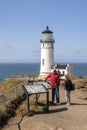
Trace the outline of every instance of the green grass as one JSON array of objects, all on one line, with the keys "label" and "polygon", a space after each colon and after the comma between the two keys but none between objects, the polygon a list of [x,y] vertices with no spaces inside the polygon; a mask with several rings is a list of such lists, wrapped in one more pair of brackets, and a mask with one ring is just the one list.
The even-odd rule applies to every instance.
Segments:
[{"label": "green grass", "polygon": [[5,81],[0,83],[0,92],[3,92],[11,88],[16,86],[17,85],[25,81],[15,78],[10,78],[12,79],[9,79]]}]

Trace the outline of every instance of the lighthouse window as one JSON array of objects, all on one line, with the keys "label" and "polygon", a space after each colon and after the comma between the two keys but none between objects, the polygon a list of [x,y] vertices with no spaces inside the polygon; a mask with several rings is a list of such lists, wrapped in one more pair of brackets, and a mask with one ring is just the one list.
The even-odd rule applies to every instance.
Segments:
[{"label": "lighthouse window", "polygon": [[42,65],[44,65],[44,59],[42,59]]},{"label": "lighthouse window", "polygon": [[53,38],[52,34],[46,34],[48,33],[42,35],[42,39],[43,41],[48,40],[46,41],[53,40]]},{"label": "lighthouse window", "polygon": [[63,70],[63,75],[65,75],[65,72]]}]

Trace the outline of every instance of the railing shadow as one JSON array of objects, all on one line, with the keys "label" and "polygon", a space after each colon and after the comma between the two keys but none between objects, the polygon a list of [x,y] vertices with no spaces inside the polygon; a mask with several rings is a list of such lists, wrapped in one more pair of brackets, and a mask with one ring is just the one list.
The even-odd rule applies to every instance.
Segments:
[{"label": "railing shadow", "polygon": [[31,112],[28,113],[28,116],[33,116],[37,114],[48,114],[60,112],[65,111],[69,110],[68,109],[67,107],[62,107],[64,108],[59,108],[46,111],[43,111]]},{"label": "railing shadow", "polygon": [[49,114],[54,113],[66,111],[69,109],[66,107],[62,107],[64,108],[59,108],[51,110],[49,110],[48,114],[49,112]]},{"label": "railing shadow", "polygon": [[87,105],[87,102],[86,104],[82,103],[76,103],[72,102],[71,105]]}]

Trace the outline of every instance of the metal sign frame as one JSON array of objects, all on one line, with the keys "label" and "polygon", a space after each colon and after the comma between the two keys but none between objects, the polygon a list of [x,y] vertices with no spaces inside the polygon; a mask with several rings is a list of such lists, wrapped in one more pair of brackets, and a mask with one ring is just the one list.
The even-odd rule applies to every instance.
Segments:
[{"label": "metal sign frame", "polygon": [[39,98],[38,94],[41,95],[39,94],[46,93],[46,101],[47,111],[49,111],[49,92],[47,88],[51,88],[49,87],[51,86],[47,87],[47,83],[46,85],[45,82],[34,82],[33,84],[27,85],[23,85],[22,87],[25,93],[26,93],[27,100],[27,104],[28,114],[30,110],[30,96],[32,95],[36,95],[36,105],[37,103]]}]

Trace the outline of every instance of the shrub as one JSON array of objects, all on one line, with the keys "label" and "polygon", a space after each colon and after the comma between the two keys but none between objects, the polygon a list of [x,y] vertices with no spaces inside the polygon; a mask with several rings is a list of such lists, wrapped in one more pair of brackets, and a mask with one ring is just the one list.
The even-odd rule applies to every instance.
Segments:
[{"label": "shrub", "polygon": [[20,104],[26,99],[26,95],[24,93],[23,95],[13,100],[7,105],[6,104],[5,111],[4,112],[0,111],[0,126],[3,126],[7,121],[10,117],[15,116],[16,112],[17,109]]}]

